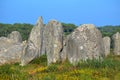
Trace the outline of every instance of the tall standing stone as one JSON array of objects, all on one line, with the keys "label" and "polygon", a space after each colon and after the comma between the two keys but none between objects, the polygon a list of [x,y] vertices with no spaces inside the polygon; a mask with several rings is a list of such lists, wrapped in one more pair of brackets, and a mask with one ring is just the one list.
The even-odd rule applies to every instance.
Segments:
[{"label": "tall standing stone", "polygon": [[82,25],[76,29],[75,29],[73,33],[68,36],[67,47],[66,51],[67,50],[68,59],[70,62],[71,63],[75,65],[77,63],[81,60],[94,59],[99,59],[103,57],[104,57],[104,48],[102,36],[99,30],[95,28],[96,27],[92,24],[84,24]]},{"label": "tall standing stone", "polygon": [[59,23],[59,22],[55,20],[52,20],[46,25],[45,30],[45,36],[46,40],[45,38],[46,51],[47,55],[48,65],[51,63],[55,63],[55,62],[60,60],[60,53],[63,47],[63,29],[61,23]]},{"label": "tall standing stone", "polygon": [[11,39],[17,43],[22,43],[22,39],[21,34],[17,31],[12,31],[14,32],[10,32],[12,33],[8,35],[8,38]]},{"label": "tall standing stone", "polygon": [[44,26],[42,17],[39,17],[36,25],[32,30],[30,34],[29,41],[32,42],[33,42],[33,43],[38,50],[38,56],[42,55],[41,54],[43,41],[43,32]]},{"label": "tall standing stone", "polygon": [[113,35],[112,40],[113,38],[113,53],[116,55],[120,55],[120,33],[118,31],[117,33]]},{"label": "tall standing stone", "polygon": [[41,55],[43,42],[43,30],[44,26],[43,22],[42,17],[39,17],[39,18],[35,27],[32,28],[34,29],[32,29],[29,37],[28,42],[24,50],[25,50],[22,56],[21,61],[21,65],[24,65],[28,63],[32,60]]},{"label": "tall standing stone", "polygon": [[103,39],[105,51],[104,54],[105,52],[105,56],[109,55],[110,53],[110,44],[111,42],[110,37],[104,37]]}]

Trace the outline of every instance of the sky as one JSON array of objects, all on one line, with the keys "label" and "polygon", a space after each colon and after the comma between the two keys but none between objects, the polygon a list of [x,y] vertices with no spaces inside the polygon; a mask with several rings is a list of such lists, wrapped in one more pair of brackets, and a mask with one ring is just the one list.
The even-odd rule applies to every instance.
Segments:
[{"label": "sky", "polygon": [[8,23],[12,24],[17,23],[26,23],[35,24],[39,16],[42,16],[45,24],[52,19],[54,19],[61,22],[68,23],[72,23],[78,26],[81,24],[95,24],[96,26],[113,25],[120,25],[120,0],[0,0],[0,23]]}]

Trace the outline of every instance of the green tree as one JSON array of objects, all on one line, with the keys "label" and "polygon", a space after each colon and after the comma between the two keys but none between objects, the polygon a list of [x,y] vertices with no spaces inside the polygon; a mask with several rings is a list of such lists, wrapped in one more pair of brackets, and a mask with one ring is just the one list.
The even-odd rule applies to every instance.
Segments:
[{"label": "green tree", "polygon": [[75,27],[76,28],[78,27],[74,24],[68,23],[70,24],[63,23],[62,24],[64,31],[65,35],[67,35],[74,31]]},{"label": "green tree", "polygon": [[19,31],[20,32],[23,39],[23,40],[27,40],[31,30],[33,27],[33,25],[24,23],[25,24],[16,23],[12,25],[13,24],[6,24],[0,23],[0,36],[4,36],[7,37],[7,35],[11,33],[13,31]]}]

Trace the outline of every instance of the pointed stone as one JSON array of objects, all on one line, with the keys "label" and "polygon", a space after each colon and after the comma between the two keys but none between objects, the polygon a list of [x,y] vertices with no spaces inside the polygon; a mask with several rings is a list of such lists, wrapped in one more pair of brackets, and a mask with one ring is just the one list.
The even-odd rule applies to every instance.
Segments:
[{"label": "pointed stone", "polygon": [[31,42],[32,41],[35,46],[38,50],[38,56],[42,55],[41,54],[43,41],[43,30],[44,26],[42,17],[39,17],[37,21],[36,25],[32,30],[30,34],[29,41]]},{"label": "pointed stone", "polygon": [[31,31],[28,41],[25,51],[25,52],[21,59],[21,65],[24,65],[29,63],[29,62],[37,57],[41,56],[43,41],[43,30],[44,26],[43,22],[42,17],[39,17],[37,21],[35,28],[34,26],[33,29]]}]

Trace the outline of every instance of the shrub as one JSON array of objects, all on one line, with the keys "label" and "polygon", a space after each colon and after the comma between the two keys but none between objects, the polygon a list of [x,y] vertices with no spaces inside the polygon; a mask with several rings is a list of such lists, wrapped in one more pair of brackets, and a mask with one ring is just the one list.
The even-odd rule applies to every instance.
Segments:
[{"label": "shrub", "polygon": [[47,66],[47,56],[45,55],[43,55],[31,61],[31,64],[37,64],[45,66]]},{"label": "shrub", "polygon": [[[114,57],[115,59],[115,56],[113,57],[114,56],[110,57],[111,56],[108,57],[103,60],[98,60],[94,59],[92,60],[82,61],[78,63],[77,67],[84,68],[109,68],[116,69],[116,68],[120,70],[120,66],[119,68],[120,64],[119,60],[113,59]],[[119,58],[120,58],[120,57],[119,56]]]},{"label": "shrub", "polygon": [[[16,80],[14,79],[21,80],[26,79],[26,74],[21,73],[19,69],[14,67],[18,64],[17,63],[14,65],[7,64],[0,66],[0,79],[5,80]],[[17,65],[17,67],[18,67],[18,66]]]},{"label": "shrub", "polygon": [[51,66],[50,64],[46,70],[46,72],[54,72],[58,70],[58,65],[56,64],[51,64]]}]

